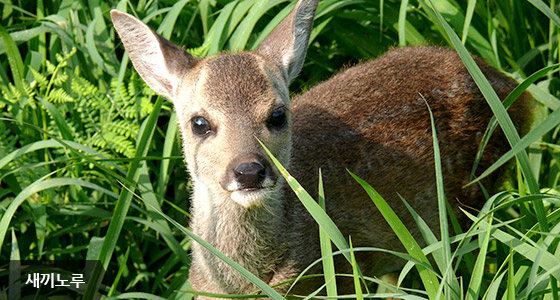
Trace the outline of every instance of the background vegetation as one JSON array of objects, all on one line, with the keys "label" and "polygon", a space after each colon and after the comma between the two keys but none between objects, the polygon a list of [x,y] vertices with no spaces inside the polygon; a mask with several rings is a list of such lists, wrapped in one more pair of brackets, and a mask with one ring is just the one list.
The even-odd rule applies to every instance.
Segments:
[{"label": "background vegetation", "polygon": [[[111,25],[108,10],[115,8],[138,16],[165,37],[201,56],[211,55],[223,50],[253,49],[289,11],[294,3],[282,0],[260,1],[256,0],[144,1],[26,1],[2,0],[0,28],[0,260],[15,259],[30,260],[99,259],[107,270],[102,285],[103,295],[109,298],[162,299],[186,299],[192,297],[188,280],[190,238],[179,227],[169,224],[158,211],[186,225],[188,221],[188,198],[190,186],[181,155],[180,142],[172,106],[150,91],[133,70]],[[508,191],[492,196],[469,232],[461,235],[443,234],[443,243],[438,243],[428,232],[425,237],[429,245],[422,253],[399,254],[411,261],[401,275],[412,290],[396,290],[402,298],[493,299],[558,299],[560,274],[559,217],[560,147],[558,133],[560,97],[558,30],[560,23],[558,1],[524,0],[465,1],[457,0],[371,0],[323,0],[319,6],[306,64],[291,88],[296,92],[304,90],[345,66],[376,57],[391,47],[422,44],[443,45],[467,49],[522,82],[537,99],[535,128],[521,143],[515,132],[510,132],[510,140],[518,157],[517,177],[507,183]],[[66,291],[61,290],[36,297],[64,299]],[[366,185],[377,205],[383,206],[383,201]],[[336,229],[323,236],[336,242]],[[386,216],[393,225],[398,223],[386,209]],[[446,244],[452,242],[460,245],[452,252]],[[459,36],[455,40],[447,29],[451,29]],[[426,260],[424,255],[433,256],[436,263]],[[410,272],[416,261],[417,265],[418,273]],[[340,250],[350,245],[336,244]],[[331,285],[329,295],[336,294]],[[406,232],[400,232],[406,242]]]}]

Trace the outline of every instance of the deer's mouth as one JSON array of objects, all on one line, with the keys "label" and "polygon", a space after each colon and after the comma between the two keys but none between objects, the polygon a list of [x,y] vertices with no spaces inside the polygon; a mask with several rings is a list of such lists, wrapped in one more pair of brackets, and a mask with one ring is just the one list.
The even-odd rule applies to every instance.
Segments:
[{"label": "deer's mouth", "polygon": [[273,196],[276,190],[276,185],[265,187],[257,187],[241,188],[231,191],[230,194],[231,199],[242,206],[246,208],[250,208],[257,207],[263,204],[265,201]]},{"label": "deer's mouth", "polygon": [[243,188],[238,191],[246,192],[249,192],[258,191],[264,188],[260,187],[251,187],[249,188]]}]

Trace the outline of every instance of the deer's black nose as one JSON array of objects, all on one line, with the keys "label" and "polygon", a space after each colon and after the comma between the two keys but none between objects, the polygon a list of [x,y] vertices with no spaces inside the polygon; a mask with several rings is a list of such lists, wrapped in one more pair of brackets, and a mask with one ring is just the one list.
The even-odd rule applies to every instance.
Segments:
[{"label": "deer's black nose", "polygon": [[266,174],[266,169],[264,165],[258,162],[246,162],[240,164],[236,167],[234,171],[236,180],[240,184],[243,189],[247,189],[258,188],[262,187],[262,183],[265,178]]}]

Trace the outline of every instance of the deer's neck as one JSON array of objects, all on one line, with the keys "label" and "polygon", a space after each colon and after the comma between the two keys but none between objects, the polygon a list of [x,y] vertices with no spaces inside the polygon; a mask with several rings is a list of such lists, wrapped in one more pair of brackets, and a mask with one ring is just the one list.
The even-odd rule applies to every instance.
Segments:
[{"label": "deer's neck", "polygon": [[[248,209],[244,208],[221,193],[214,193],[201,184],[195,184],[191,227],[196,234],[226,255],[263,280],[270,276],[278,265],[283,254],[281,249],[285,249],[285,217],[283,195],[281,189],[275,197],[259,207]],[[210,253],[199,245],[193,245],[193,259],[200,261],[202,266],[211,266],[205,272],[227,288],[227,292],[236,292],[253,289],[247,280],[221,260]]]}]

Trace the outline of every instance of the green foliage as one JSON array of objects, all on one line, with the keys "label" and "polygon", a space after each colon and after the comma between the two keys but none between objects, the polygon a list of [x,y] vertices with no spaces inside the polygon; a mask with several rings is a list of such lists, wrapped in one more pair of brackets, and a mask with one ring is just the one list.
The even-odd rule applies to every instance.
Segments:
[{"label": "green foliage", "polygon": [[[144,86],[139,77],[135,73],[130,77],[126,85],[122,81],[119,87],[116,77],[110,83],[110,90],[104,92],[81,76],[78,68],[73,72],[67,66],[67,62],[77,52],[74,47],[72,51],[64,56],[57,54],[56,58],[58,63],[56,66],[47,59],[42,67],[43,72],[39,72],[30,66],[29,70],[34,80],[28,83],[23,81],[23,94],[10,82],[9,89],[1,92],[8,103],[2,105],[10,113],[16,107],[24,113],[35,114],[40,114],[44,117],[43,135],[71,140],[86,145],[113,158],[123,155],[129,158],[134,157],[136,140],[139,130],[139,121],[145,118],[153,108],[151,101],[152,92]],[[53,104],[52,109],[48,108],[41,104],[41,99]],[[63,123],[58,123],[53,113],[64,118]],[[24,139],[21,144],[26,144]],[[69,131],[65,132],[66,127]]]},{"label": "green foliage", "polygon": [[[103,292],[109,298],[190,299],[188,278],[190,233],[178,224],[186,224],[190,184],[184,170],[176,124],[171,105],[154,96],[131,67],[110,23],[109,10],[114,7],[135,14],[163,35],[198,56],[211,55],[223,50],[254,49],[291,9],[287,1],[236,0],[196,1],[41,1],[0,1],[0,259],[100,259],[107,268],[106,278]],[[293,92],[305,90],[349,64],[376,57],[390,47],[419,44],[445,45],[474,53],[521,82],[520,91],[528,89],[537,101],[534,129],[520,140],[511,126],[506,130],[513,149],[487,171],[476,172],[485,176],[513,156],[521,156],[516,180],[506,181],[507,191],[491,196],[467,232],[454,235],[448,232],[432,233],[411,209],[428,247],[407,253],[392,253],[409,261],[399,278],[400,287],[389,287],[402,298],[531,299],[558,299],[559,232],[560,132],[558,110],[560,106],[558,3],[554,0],[507,1],[405,0],[400,1],[321,0],[304,69],[292,85]],[[386,251],[382,249],[352,248],[324,211],[294,180],[293,184],[320,225],[323,249],[327,279],[336,274],[330,255],[344,255],[351,263],[354,251]],[[367,183],[361,182],[407,246],[415,243],[388,208]],[[498,110],[496,123],[507,124],[507,116],[488,88],[484,87],[489,103]],[[363,276],[357,267],[352,275],[363,282],[388,286],[376,279]],[[324,285],[330,298],[338,296],[332,281]],[[170,226],[162,217],[178,220]],[[445,225],[445,211],[439,213]],[[339,250],[330,249],[332,240]],[[371,289],[362,296],[372,296]],[[477,78],[483,87],[484,78]]]}]

